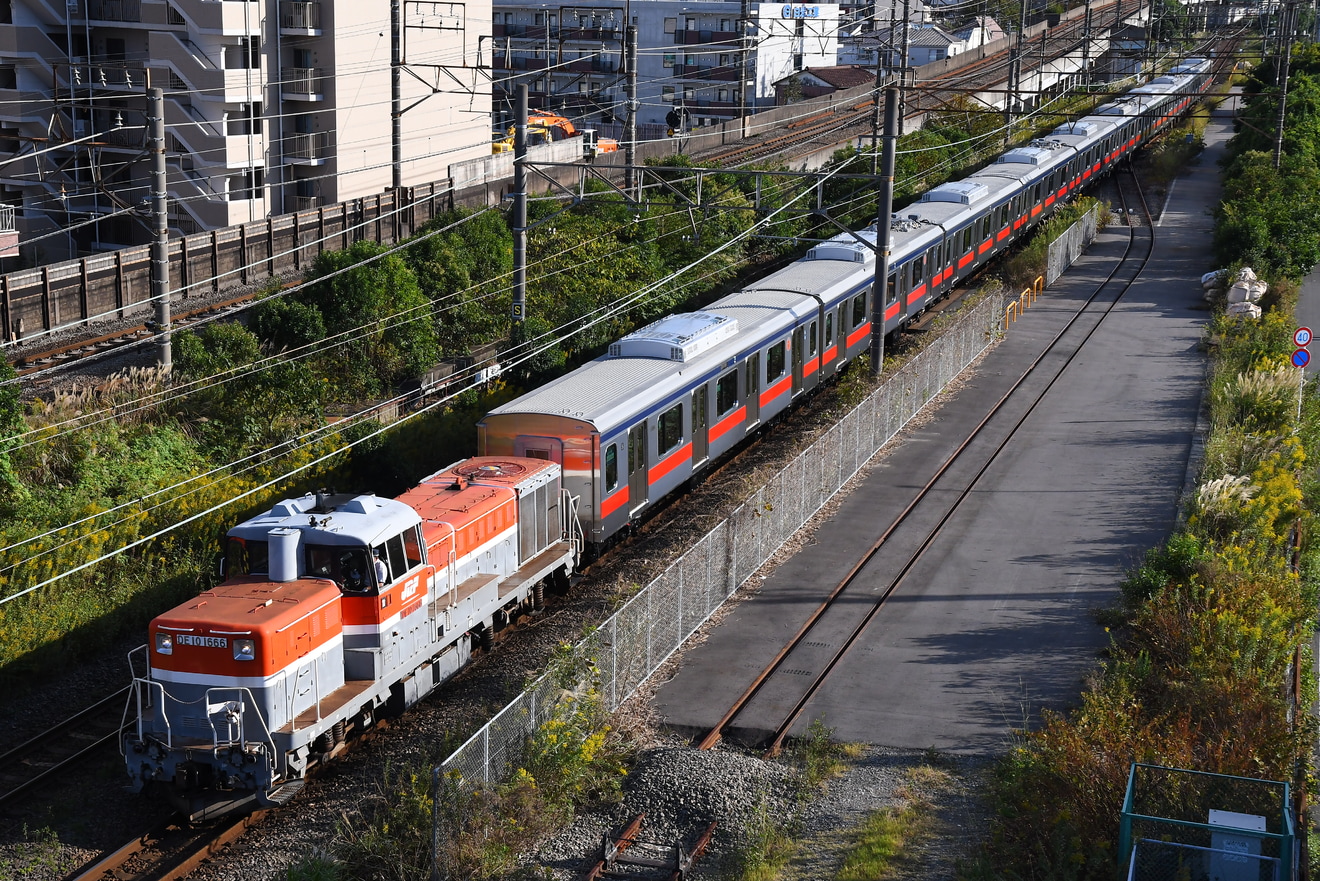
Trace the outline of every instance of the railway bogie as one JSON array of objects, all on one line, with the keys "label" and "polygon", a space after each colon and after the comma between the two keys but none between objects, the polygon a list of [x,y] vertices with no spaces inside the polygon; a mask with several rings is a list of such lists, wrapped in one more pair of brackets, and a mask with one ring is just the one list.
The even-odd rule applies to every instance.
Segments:
[{"label": "railway bogie", "polygon": [[381,713],[400,711],[419,700],[466,664],[476,647],[488,647],[491,633],[537,603],[541,582],[563,578],[575,567],[581,543],[571,498],[563,491],[560,465],[542,460],[505,457],[472,459],[437,472],[398,498],[317,494],[289,500],[230,530],[226,541],[226,581],[153,620],[148,644],[129,655],[136,672],[130,705],[138,722],[123,744],[128,771],[136,788],[161,787],[195,819],[251,803],[279,803],[298,790],[309,768],[338,751],[346,738],[369,727]]}]

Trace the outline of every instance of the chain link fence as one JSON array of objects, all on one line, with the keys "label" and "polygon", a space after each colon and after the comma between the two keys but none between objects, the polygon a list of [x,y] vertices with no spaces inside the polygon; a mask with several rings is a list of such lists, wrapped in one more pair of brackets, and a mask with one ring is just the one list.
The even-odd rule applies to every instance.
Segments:
[{"label": "chain link fence", "polygon": [[1072,264],[1082,254],[1097,235],[1099,204],[1097,203],[1079,220],[1068,228],[1059,238],[1049,244],[1045,286],[1052,285]]},{"label": "chain link fence", "polygon": [[[596,693],[607,711],[615,710],[780,547],[929,402],[1001,333],[1002,299],[993,295],[961,315],[942,335],[891,376],[881,386],[667,568],[574,649],[574,656],[590,662]],[[572,701],[585,687],[548,674],[502,710],[434,771],[434,846],[439,853],[445,817],[454,818],[451,796],[473,787],[499,785],[514,771],[530,736],[552,719],[564,701]]]}]

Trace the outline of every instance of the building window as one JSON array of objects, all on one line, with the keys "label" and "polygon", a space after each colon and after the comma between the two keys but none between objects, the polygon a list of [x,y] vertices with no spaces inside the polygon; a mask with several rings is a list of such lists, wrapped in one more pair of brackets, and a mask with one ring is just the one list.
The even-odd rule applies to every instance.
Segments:
[{"label": "building window", "polygon": [[731,30],[731,21],[728,19],[720,19],[719,30],[722,32],[727,32]]},{"label": "building window", "polygon": [[230,178],[229,201],[260,199],[264,198],[264,168],[256,167],[249,170],[244,174]]},{"label": "building window", "polygon": [[663,56],[663,68],[671,68],[674,66],[676,57],[673,53],[668,53]]},{"label": "building window", "polygon": [[677,25],[677,18],[664,18],[664,32],[667,34],[671,34],[675,33]]},{"label": "building window", "polygon": [[226,133],[231,136],[238,135],[251,135],[260,133],[260,123],[262,112],[260,103],[241,104],[234,110],[225,112],[226,124]]},{"label": "building window", "polygon": [[675,88],[671,86],[662,86],[661,93],[661,97],[662,101],[673,103],[675,96]]},{"label": "building window", "polygon": [[12,64],[2,64],[0,67],[0,89],[17,89],[17,81],[16,66]]},{"label": "building window", "polygon": [[730,63],[730,55],[726,54],[721,54],[718,56],[719,60],[718,62],[719,66],[728,66]]},{"label": "building window", "polygon": [[697,66],[697,59],[695,55],[688,54],[690,55],[685,55],[684,64],[687,66]]},{"label": "building window", "polygon": [[719,89],[717,92],[717,100],[720,102],[728,102],[728,89]]},{"label": "building window", "polygon": [[658,452],[661,457],[676,449],[682,441],[683,413],[683,404],[678,404],[661,414],[657,419],[658,435]]},{"label": "building window", "polygon": [[544,25],[545,21],[545,14],[542,12],[536,12],[534,15],[534,26],[540,26]]},{"label": "building window", "polygon": [[690,101],[695,99],[695,90],[692,88],[684,88],[683,94],[684,100]]},{"label": "building window", "polygon": [[688,16],[685,21],[685,26],[686,30],[698,30],[698,23],[697,19]]}]

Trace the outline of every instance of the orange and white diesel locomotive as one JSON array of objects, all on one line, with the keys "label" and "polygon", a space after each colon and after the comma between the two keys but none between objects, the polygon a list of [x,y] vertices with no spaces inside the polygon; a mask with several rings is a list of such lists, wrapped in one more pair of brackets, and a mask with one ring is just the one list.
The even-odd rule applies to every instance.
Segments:
[{"label": "orange and white diesel locomotive", "polygon": [[565,583],[580,553],[581,537],[572,498],[563,490],[559,464],[530,457],[477,457],[439,471],[396,499],[321,493],[288,500],[228,531],[222,584],[157,617],[150,625],[149,643],[129,653],[135,681],[130,705],[137,726],[125,737],[124,754],[134,788],[162,787],[194,820],[244,806],[284,802],[301,788],[307,769],[337,752],[346,737],[371,725],[380,712],[401,710],[420,699],[468,662],[475,643],[488,648],[495,632],[518,613],[540,604],[546,584]]}]

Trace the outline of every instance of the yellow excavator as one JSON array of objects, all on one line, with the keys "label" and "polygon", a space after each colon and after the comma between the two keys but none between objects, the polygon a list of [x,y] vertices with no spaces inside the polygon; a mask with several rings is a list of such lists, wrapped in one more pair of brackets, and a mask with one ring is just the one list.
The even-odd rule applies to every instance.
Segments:
[{"label": "yellow excavator", "polygon": [[[572,121],[561,115],[545,111],[531,111],[528,118],[527,142],[529,146],[555,142],[584,136],[584,132],[576,129]],[[510,126],[507,130],[506,136],[494,141],[492,150],[493,154],[512,152],[514,147],[515,126]],[[618,141],[612,138],[596,138],[596,153],[618,152],[619,147]]]}]

